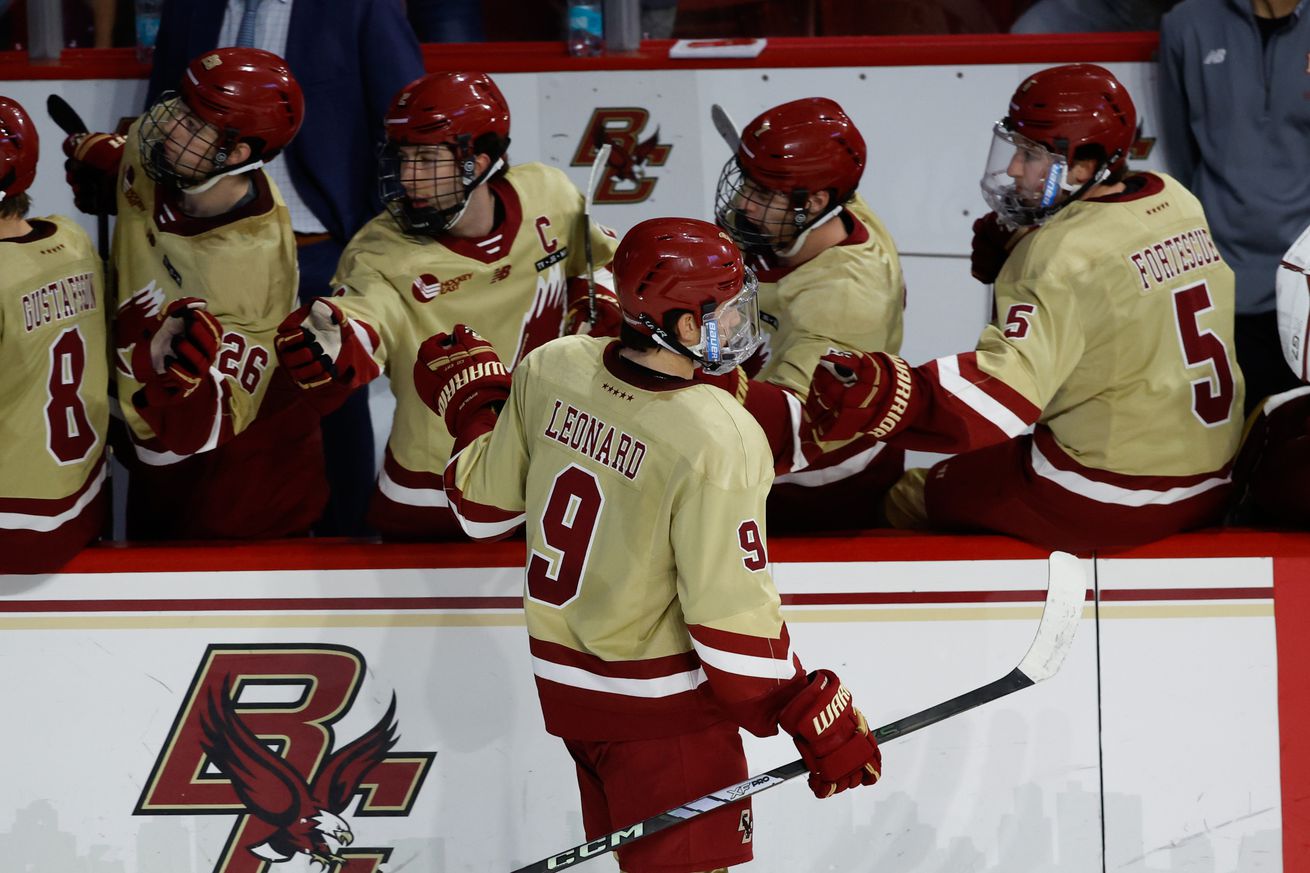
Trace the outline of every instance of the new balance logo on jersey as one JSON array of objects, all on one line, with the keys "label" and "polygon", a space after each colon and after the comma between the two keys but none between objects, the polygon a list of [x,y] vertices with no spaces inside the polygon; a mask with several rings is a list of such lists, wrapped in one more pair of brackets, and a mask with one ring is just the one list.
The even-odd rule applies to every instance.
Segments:
[{"label": "new balance logo on jersey", "polygon": [[813,718],[813,725],[816,735],[821,734],[835,722],[842,712],[849,704],[852,698],[851,693],[842,685],[837,690],[833,698],[823,710]]},{"label": "new balance logo on jersey", "polygon": [[1215,65],[1224,64],[1226,57],[1226,48],[1217,48],[1209,51],[1203,61],[1203,65]]}]

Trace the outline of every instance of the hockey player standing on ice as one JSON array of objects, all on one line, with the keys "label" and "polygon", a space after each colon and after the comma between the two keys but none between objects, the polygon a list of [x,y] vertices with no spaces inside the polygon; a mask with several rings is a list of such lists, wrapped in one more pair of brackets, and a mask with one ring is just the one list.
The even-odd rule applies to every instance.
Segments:
[{"label": "hockey player standing on ice", "polygon": [[[508,361],[520,361],[529,350],[561,335],[587,329],[588,303],[582,226],[583,196],[561,171],[534,162],[507,169],[510,122],[509,106],[493,80],[481,73],[432,73],[411,83],[397,95],[385,119],[388,142],[381,168],[381,193],[387,209],[364,226],[346,248],[333,283],[338,293],[295,312],[283,325],[278,355],[318,406],[328,409],[346,393],[386,372],[397,403],[391,433],[368,517],[370,526],[389,538],[462,539],[441,482],[452,441],[431,420],[411,381],[417,347],[425,337],[463,322],[479,330]],[[605,270],[597,269],[598,317],[593,334],[617,333],[618,312]],[[609,264],[616,243],[612,234],[595,223],[589,227],[597,268]]]},{"label": "hockey player standing on ice", "polygon": [[800,407],[808,393],[811,374],[822,355],[835,350],[896,353],[900,350],[905,289],[897,252],[888,232],[856,191],[866,164],[866,147],[862,135],[837,103],[825,98],[808,98],[777,106],[754,118],[741,132],[740,146],[723,168],[716,196],[716,218],[745,252],[760,281],[760,312],[765,341],[759,353],[743,367],[711,380],[739,398],[766,431],[778,465],[768,507],[770,529],[777,532],[831,527],[835,509],[847,527],[869,527],[878,523],[878,499],[903,472],[904,452],[864,435],[808,461],[806,470],[795,456]]},{"label": "hockey player standing on ice", "polygon": [[[882,762],[875,741],[836,675],[824,669],[806,676],[790,646],[766,554],[764,507],[773,475],[770,449],[759,426],[730,395],[692,379],[697,368],[719,373],[743,362],[759,345],[754,281],[727,235],[707,222],[673,218],[644,221],[625,235],[613,263],[624,322],[620,341],[578,336],[560,339],[526,357],[509,377],[490,345],[463,325],[424,341],[414,369],[417,389],[456,439],[445,477],[453,508],[471,536],[494,536],[527,520],[526,621],[546,730],[562,738],[576,765],[588,840],[748,777],[738,726],[764,737],[782,728],[792,735],[811,771],[810,786],[819,797],[877,780]],[[752,855],[749,800],[619,849],[619,866],[628,873],[695,873],[745,863]]]},{"label": "hockey player standing on ice", "polygon": [[1124,159],[1135,136],[1135,108],[1123,85],[1101,66],[1078,64],[1047,69],[1024,80],[1011,99],[1008,114],[998,123],[981,188],[997,216],[980,222],[975,243],[975,275],[995,279],[995,317],[972,352],[944,357],[914,369],[890,354],[829,355],[815,372],[808,410],[823,440],[865,431],[905,448],[964,453],[926,470],[909,470],[888,495],[885,512],[897,527],[999,531],[1057,548],[1076,550],[1136,544],[1218,521],[1231,488],[1230,469],[1242,427],[1242,378],[1233,356],[1234,278],[1214,244],[1198,201],[1168,175],[1129,173]]},{"label": "hockey player standing on ice", "polygon": [[0,97],[0,294],[0,406],[6,411],[0,438],[0,574],[54,572],[100,533],[105,515],[105,450],[108,416],[106,331],[101,262],[84,230],[65,217],[27,218],[39,152],[37,129],[23,107],[10,98]]},{"label": "hockey player standing on ice", "polygon": [[69,175],[75,186],[88,185],[87,168],[116,177],[117,220],[111,256],[117,280],[114,337],[117,392],[131,441],[123,457],[130,471],[128,534],[131,538],[225,538],[276,537],[306,532],[323,508],[327,493],[318,416],[275,362],[273,343],[277,326],[295,306],[298,278],[295,240],[287,207],[261,167],[291,141],[301,125],[304,104],[300,88],[282,58],[256,48],[221,48],[194,59],[175,92],[167,92],[121,137],[104,134],[75,135],[64,146],[80,171]]}]

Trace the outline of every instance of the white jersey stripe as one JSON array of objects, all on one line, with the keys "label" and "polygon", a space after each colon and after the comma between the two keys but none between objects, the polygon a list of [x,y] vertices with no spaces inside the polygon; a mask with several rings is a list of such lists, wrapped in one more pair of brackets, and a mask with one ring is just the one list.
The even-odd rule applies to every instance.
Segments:
[{"label": "white jersey stripe", "polygon": [[1147,489],[1131,489],[1108,483],[1096,481],[1076,472],[1057,469],[1044,455],[1034,441],[1031,448],[1031,457],[1034,473],[1068,491],[1101,503],[1138,507],[1150,505],[1168,505],[1180,502],[1231,482],[1231,476],[1215,477],[1187,487],[1176,487],[1163,491]]},{"label": "white jersey stripe", "polygon": [[[789,475],[805,469],[808,464],[801,447],[800,425],[803,419],[802,405],[798,397],[790,391],[784,391],[783,395],[787,403],[792,439],[793,453]],[[785,477],[779,477],[780,480]]]},{"label": "white jersey stripe", "polygon": [[797,673],[792,660],[790,649],[786,650],[782,658],[763,657],[736,653],[714,648],[703,643],[693,637],[693,644],[698,655],[703,663],[721,671],[738,675],[783,681],[791,679]]},{"label": "white jersey stripe", "polygon": [[791,472],[777,476],[773,484],[791,483],[806,487],[818,487],[845,479],[864,471],[885,448],[886,444],[879,442],[865,450],[839,463],[828,467],[812,468],[799,472]]},{"label": "white jersey stripe", "polygon": [[994,425],[1009,437],[1013,438],[1025,432],[1030,425],[978,386],[964,379],[960,374],[958,356],[953,355],[937,359],[940,385],[979,415]]},{"label": "white jersey stripe", "polygon": [[11,512],[0,513],[0,529],[12,530],[16,529],[43,532],[52,531],[78,516],[100,491],[108,471],[108,464],[104,463],[88,488],[68,510],[53,516],[48,516]]},{"label": "white jersey stripe", "polygon": [[532,660],[535,675],[546,680],[586,690],[644,698],[660,698],[694,690],[707,679],[701,668],[666,676],[643,679],[603,676],[574,666],[560,664],[534,656]]},{"label": "white jersey stripe", "polygon": [[401,485],[395,482],[389,475],[384,465],[379,473],[378,486],[383,495],[394,502],[417,507],[433,508],[448,507],[450,503],[444,491],[436,488],[415,488]]}]

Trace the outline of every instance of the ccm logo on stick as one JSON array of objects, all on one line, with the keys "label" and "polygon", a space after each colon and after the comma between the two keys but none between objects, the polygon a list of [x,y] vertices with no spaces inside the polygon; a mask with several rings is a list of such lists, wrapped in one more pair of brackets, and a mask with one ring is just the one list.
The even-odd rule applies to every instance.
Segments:
[{"label": "ccm logo on stick", "polygon": [[644,823],[639,822],[626,830],[617,831],[579,847],[566,851],[547,859],[547,870],[561,869],[598,854],[611,851],[623,843],[644,836]]}]

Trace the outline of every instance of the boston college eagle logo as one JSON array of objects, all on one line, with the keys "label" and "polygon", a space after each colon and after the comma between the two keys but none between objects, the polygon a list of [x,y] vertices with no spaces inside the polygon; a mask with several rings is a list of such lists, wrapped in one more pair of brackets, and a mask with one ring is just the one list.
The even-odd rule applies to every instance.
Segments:
[{"label": "boston college eagle logo", "polygon": [[592,114],[571,162],[571,166],[590,166],[601,146],[607,143],[612,147],[605,176],[597,190],[595,200],[598,204],[638,203],[650,198],[658,180],[645,174],[647,167],[665,166],[673,145],[660,142],[658,128],[643,140],[640,135],[648,125],[649,111],[636,107],[615,108],[598,108]]},{"label": "boston college eagle logo", "polygon": [[429,752],[394,752],[398,739],[395,697],[380,720],[353,740],[337,746],[332,726],[348,714],[365,674],[364,656],[350,647],[315,645],[303,646],[209,646],[135,810],[136,815],[230,815],[238,818],[212,869],[216,873],[377,873],[390,856],[390,848],[361,848],[347,816],[407,816],[436,754]]}]

